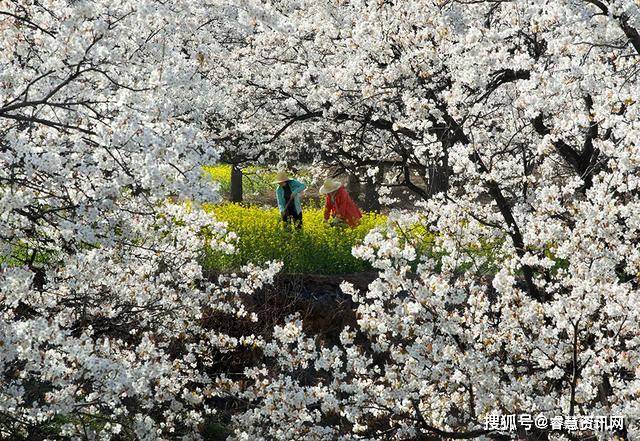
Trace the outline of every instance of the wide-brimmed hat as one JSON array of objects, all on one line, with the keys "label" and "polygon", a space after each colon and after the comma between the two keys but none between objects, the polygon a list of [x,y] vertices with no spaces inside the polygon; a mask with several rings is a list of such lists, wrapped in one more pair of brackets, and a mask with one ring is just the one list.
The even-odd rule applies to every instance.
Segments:
[{"label": "wide-brimmed hat", "polygon": [[280,183],[285,182],[291,179],[286,171],[278,171],[277,173],[274,181],[272,181],[272,184],[276,184]]},{"label": "wide-brimmed hat", "polygon": [[339,189],[340,188],[342,184],[340,181],[333,179],[326,179],[322,185],[319,190],[319,193],[324,195],[332,192]]}]

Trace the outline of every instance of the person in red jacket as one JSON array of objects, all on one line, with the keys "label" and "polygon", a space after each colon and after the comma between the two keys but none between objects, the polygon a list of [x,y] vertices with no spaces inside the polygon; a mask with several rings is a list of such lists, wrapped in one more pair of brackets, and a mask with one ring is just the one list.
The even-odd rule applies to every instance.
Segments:
[{"label": "person in red jacket", "polygon": [[326,199],[324,215],[325,222],[331,217],[336,218],[344,222],[349,226],[354,227],[358,225],[362,216],[361,212],[344,187],[339,181],[331,179],[326,179],[319,191],[321,195],[326,195]]}]

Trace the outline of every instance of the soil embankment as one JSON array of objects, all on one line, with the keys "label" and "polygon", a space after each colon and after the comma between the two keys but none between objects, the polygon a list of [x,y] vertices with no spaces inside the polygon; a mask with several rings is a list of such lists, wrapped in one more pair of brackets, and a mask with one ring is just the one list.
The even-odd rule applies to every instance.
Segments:
[{"label": "soil embankment", "polygon": [[305,331],[310,335],[318,335],[331,339],[337,338],[341,330],[347,325],[354,326],[356,321],[355,312],[355,305],[350,296],[343,293],[339,285],[345,281],[350,283],[358,290],[365,291],[376,276],[376,272],[363,272],[359,273],[334,275],[304,274],[282,274],[277,276],[273,284],[264,288],[252,296],[251,302],[253,308],[266,323],[279,324],[289,315],[299,313],[303,321]]}]

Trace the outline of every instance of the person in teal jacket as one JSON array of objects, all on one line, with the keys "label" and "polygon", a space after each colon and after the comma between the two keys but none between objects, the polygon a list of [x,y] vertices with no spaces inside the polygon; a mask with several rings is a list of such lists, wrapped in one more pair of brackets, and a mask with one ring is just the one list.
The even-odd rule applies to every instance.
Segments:
[{"label": "person in teal jacket", "polygon": [[286,172],[278,172],[274,184],[279,184],[276,188],[276,197],[279,209],[282,219],[285,223],[294,223],[297,229],[302,229],[302,210],[300,198],[300,194],[306,187],[304,184],[288,176]]}]

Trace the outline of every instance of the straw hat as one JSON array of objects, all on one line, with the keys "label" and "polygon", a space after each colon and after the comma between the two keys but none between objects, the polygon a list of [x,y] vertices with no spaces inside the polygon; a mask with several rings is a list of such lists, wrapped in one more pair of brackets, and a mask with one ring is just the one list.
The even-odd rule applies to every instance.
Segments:
[{"label": "straw hat", "polygon": [[319,193],[324,195],[332,192],[339,189],[342,184],[340,181],[333,179],[326,179],[323,184],[319,189]]},{"label": "straw hat", "polygon": [[285,171],[278,171],[276,175],[276,177],[274,181],[272,181],[272,184],[277,184],[283,182],[285,182],[291,179]]}]

